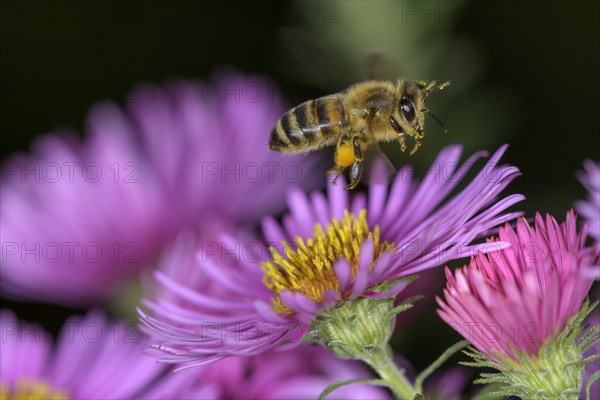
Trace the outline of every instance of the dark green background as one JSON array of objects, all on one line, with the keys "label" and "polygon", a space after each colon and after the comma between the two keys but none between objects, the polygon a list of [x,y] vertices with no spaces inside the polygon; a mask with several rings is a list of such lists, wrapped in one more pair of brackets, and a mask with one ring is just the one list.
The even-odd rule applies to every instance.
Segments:
[{"label": "dark green background", "polygon": [[[0,73],[2,129],[2,158],[13,151],[26,149],[34,137],[61,126],[72,126],[81,130],[87,111],[98,100],[109,99],[122,103],[130,89],[142,82],[162,83],[174,78],[205,78],[223,66],[266,75],[278,82],[291,103],[327,93],[325,89],[304,84],[284,70],[286,53],[277,40],[280,27],[304,25],[293,4],[279,1],[205,2],[3,1],[0,5],[1,54]],[[474,101],[498,101],[498,113],[506,113],[505,102],[512,108],[509,118],[515,121],[510,130],[487,141],[493,149],[505,141],[512,144],[506,159],[520,167],[525,175],[512,187],[528,195],[527,211],[549,211],[562,214],[584,192],[572,176],[586,156],[598,159],[600,115],[598,105],[600,58],[600,6],[598,2],[552,1],[529,2],[509,1],[466,2],[460,9],[452,33],[476,39],[485,67],[478,85],[490,84],[505,90],[499,95],[475,96]],[[435,149],[455,141],[450,127],[448,136],[432,130],[423,146]],[[327,12],[327,4],[342,4],[341,2],[302,2],[306,5],[316,4]],[[343,14],[332,25],[344,26]],[[428,2],[432,8],[441,2]],[[453,112],[450,104],[443,111]],[[373,46],[377,48],[377,38],[373,38]]]},{"label": "dark green background", "polygon": [[[200,2],[8,1],[0,2],[1,61],[0,66],[2,159],[12,152],[26,150],[34,137],[62,126],[73,126],[81,132],[87,111],[96,101],[107,99],[123,103],[130,89],[142,82],[162,83],[175,78],[206,78],[223,66],[265,75],[279,84],[287,99],[293,103],[326,94],[337,84],[310,84],[288,66],[295,62],[278,39],[281,27],[297,26],[309,29],[317,23],[331,23],[328,29],[349,28],[343,14],[335,21],[323,21],[323,15],[308,23],[298,12],[294,4],[280,1]],[[477,134],[484,135],[490,151],[509,141],[511,146],[504,160],[518,166],[524,173],[510,188],[528,196],[520,208],[528,212],[553,212],[560,220],[575,200],[584,196],[584,190],[574,177],[584,158],[598,158],[600,115],[598,108],[600,57],[600,3],[592,1],[483,1],[462,4],[449,34],[465,37],[477,44],[481,71],[475,86],[501,88],[497,95],[478,95],[461,103],[466,112],[463,123],[468,124],[469,109],[475,117],[477,101],[487,102],[493,116],[488,123],[496,125],[510,120],[509,129],[480,129]],[[419,324],[432,335],[410,337],[399,347],[417,366],[422,367],[450,341],[456,339],[439,320],[431,318]],[[438,129],[431,128],[419,159],[427,165],[441,147],[460,140],[471,153],[481,141],[467,141],[448,123],[450,132],[443,136]],[[56,331],[70,310],[55,307],[6,303],[23,318],[42,320],[49,329]],[[453,103],[438,106],[438,114],[443,121],[452,120]],[[304,2],[303,7],[326,7],[334,2]],[[421,354],[423,338],[431,343],[431,354]],[[453,80],[453,76],[439,76],[440,80]],[[373,38],[373,47],[377,48],[377,38]]]}]

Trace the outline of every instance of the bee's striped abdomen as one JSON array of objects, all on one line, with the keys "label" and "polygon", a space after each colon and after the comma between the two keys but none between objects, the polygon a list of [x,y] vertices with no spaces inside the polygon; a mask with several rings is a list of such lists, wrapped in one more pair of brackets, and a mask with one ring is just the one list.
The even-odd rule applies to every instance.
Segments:
[{"label": "bee's striped abdomen", "polygon": [[306,152],[336,142],[339,135],[343,133],[346,128],[347,118],[341,96],[333,95],[305,102],[291,109],[280,118],[271,133],[270,144],[270,149],[286,152]]}]

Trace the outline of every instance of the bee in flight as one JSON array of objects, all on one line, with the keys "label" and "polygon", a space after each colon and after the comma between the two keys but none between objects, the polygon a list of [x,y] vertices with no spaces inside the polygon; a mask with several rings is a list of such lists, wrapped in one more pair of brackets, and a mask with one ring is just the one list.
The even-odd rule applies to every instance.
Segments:
[{"label": "bee in flight", "polygon": [[359,183],[363,168],[364,155],[368,147],[382,141],[398,141],[402,152],[406,151],[406,135],[416,140],[410,154],[414,154],[418,149],[424,136],[424,114],[428,113],[446,130],[445,126],[425,105],[425,99],[432,92],[444,89],[449,83],[438,84],[434,81],[408,81],[401,79],[396,82],[388,81],[366,81],[355,85],[342,92],[307,101],[287,111],[277,122],[271,133],[269,148],[273,150],[289,154],[302,153],[318,150],[326,146],[336,144],[335,165],[328,173],[335,173],[334,183],[346,169],[350,167],[350,182],[344,189],[351,190]]}]

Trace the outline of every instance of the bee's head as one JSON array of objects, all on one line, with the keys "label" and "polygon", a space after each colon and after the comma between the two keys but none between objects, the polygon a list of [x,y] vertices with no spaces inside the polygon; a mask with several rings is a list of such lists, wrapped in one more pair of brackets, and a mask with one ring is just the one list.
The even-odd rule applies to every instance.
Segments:
[{"label": "bee's head", "polygon": [[402,80],[398,82],[396,94],[398,99],[397,106],[390,119],[390,123],[395,131],[399,133],[403,132],[417,139],[422,139],[424,136],[424,114],[429,113],[446,130],[444,125],[425,107],[425,99],[429,94],[438,90],[442,90],[450,84],[449,82],[437,85],[435,81],[427,82],[422,81],[418,82]]}]

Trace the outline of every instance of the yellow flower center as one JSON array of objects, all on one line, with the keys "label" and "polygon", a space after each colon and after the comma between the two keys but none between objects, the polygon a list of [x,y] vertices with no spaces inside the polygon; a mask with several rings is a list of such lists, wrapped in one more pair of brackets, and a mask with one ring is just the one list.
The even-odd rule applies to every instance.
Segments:
[{"label": "yellow flower center", "polygon": [[378,225],[371,232],[366,221],[366,211],[362,209],[358,218],[346,211],[343,218],[339,221],[334,217],[331,224],[327,224],[325,231],[319,223],[315,225],[314,235],[305,242],[300,237],[296,238],[297,250],[293,249],[287,242],[283,242],[285,256],[273,248],[270,249],[272,260],[261,263],[264,272],[263,283],[275,294],[272,300],[274,311],[281,314],[289,314],[294,312],[284,304],[280,297],[281,293],[286,290],[295,293],[300,293],[317,303],[323,302],[326,291],[334,290],[343,298],[350,294],[340,292],[339,282],[333,267],[338,260],[345,258],[349,263],[353,281],[358,273],[360,248],[364,242],[371,239],[374,245],[374,255],[370,270],[374,267],[380,255],[385,251],[394,248],[394,244],[386,242],[380,242],[380,233]]},{"label": "yellow flower center", "polygon": [[3,383],[0,384],[0,400],[67,400],[70,398],[67,392],[55,389],[45,382],[31,379],[21,379],[11,388],[7,385]]}]

